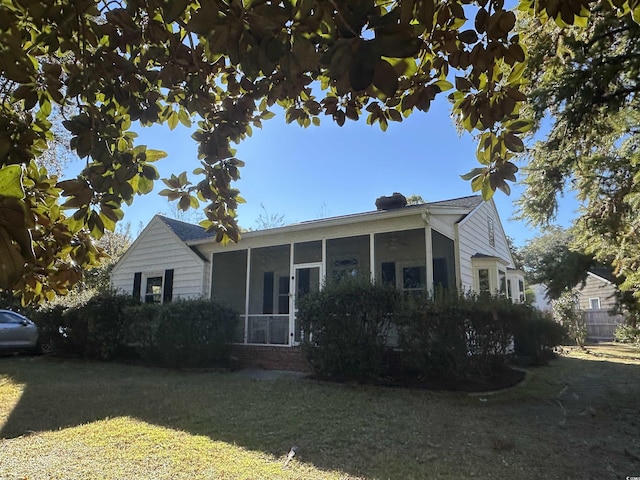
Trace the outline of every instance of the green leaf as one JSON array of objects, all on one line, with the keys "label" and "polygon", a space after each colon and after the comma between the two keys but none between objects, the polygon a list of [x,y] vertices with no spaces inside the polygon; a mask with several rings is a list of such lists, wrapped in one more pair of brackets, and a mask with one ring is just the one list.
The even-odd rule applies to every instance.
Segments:
[{"label": "green leaf", "polygon": [[9,165],[0,168],[0,194],[6,197],[21,199],[25,198],[25,194],[22,183],[22,167],[19,165]]},{"label": "green leaf", "polygon": [[506,133],[504,136],[504,143],[507,149],[513,152],[519,153],[524,151],[524,144],[522,140],[518,137],[512,133]]},{"label": "green leaf", "polygon": [[481,175],[474,178],[471,183],[472,191],[476,192],[482,189],[483,187],[485,176]]},{"label": "green leaf", "polygon": [[25,270],[25,260],[11,240],[11,238],[6,230],[0,227],[0,251],[4,252],[0,258],[0,288],[11,290],[14,285],[22,276]]},{"label": "green leaf", "polygon": [[169,23],[173,22],[179,18],[185,10],[188,4],[188,0],[163,0],[163,9],[164,15],[163,15],[165,22]]},{"label": "green leaf", "polygon": [[179,122],[179,117],[178,115],[174,110],[169,116],[167,120],[168,125],[170,129],[171,130],[175,129]]},{"label": "green leaf", "polygon": [[396,92],[398,88],[398,80],[396,71],[390,63],[385,60],[379,60],[375,66],[373,80],[373,84],[388,97],[392,97]]},{"label": "green leaf", "polygon": [[635,22],[639,24],[640,24],[640,3],[638,3],[632,11],[632,17]]},{"label": "green leaf", "polygon": [[139,175],[133,178],[138,178],[137,187],[137,193],[141,194],[145,194],[150,193],[153,189],[153,180],[149,179],[144,176]]},{"label": "green leaf", "polygon": [[48,98],[44,96],[40,98],[40,110],[44,115],[48,117],[51,113],[52,109],[51,104]]},{"label": "green leaf", "polygon": [[440,92],[444,92],[449,90],[453,88],[453,84],[450,82],[446,80],[439,80],[435,82],[432,85],[438,88]]},{"label": "green leaf", "polygon": [[463,180],[468,181],[482,174],[486,171],[486,168],[480,167],[476,167],[466,174],[460,176]]},{"label": "green leaf", "polygon": [[481,177],[479,178],[483,178],[482,191],[482,196],[485,201],[486,201],[490,200],[493,196],[494,195],[494,191],[491,187],[490,181],[488,176],[484,176],[486,177]]},{"label": "green leaf", "polygon": [[167,153],[161,150],[147,149],[145,153],[145,158],[147,162],[153,162],[163,158],[167,157]]},{"label": "green leaf", "polygon": [[183,109],[180,109],[178,113],[178,117],[181,124],[182,123],[185,127],[190,128],[192,125],[191,119],[187,111]]}]

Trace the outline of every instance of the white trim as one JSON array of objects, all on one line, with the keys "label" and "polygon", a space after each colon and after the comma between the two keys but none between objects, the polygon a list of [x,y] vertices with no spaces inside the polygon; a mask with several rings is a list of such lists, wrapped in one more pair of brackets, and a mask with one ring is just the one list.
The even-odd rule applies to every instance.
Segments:
[{"label": "white trim", "polygon": [[251,249],[250,247],[246,249],[247,253],[246,277],[245,280],[245,299],[244,328],[244,343],[246,344],[248,340],[249,313],[250,301],[250,290],[251,268]]},{"label": "white trim", "polygon": [[369,233],[369,245],[370,253],[369,257],[370,265],[370,279],[373,284],[376,280],[376,275],[375,252],[375,236],[373,233]]},{"label": "white trim", "polygon": [[611,285],[615,286],[615,284],[609,280],[598,275],[589,271],[587,272],[587,276],[591,276],[608,284]]},{"label": "white trim", "polygon": [[[589,310],[601,310],[602,308],[600,297],[589,297],[588,300]],[[596,300],[598,305],[598,307],[597,308],[593,308],[592,303],[593,300]]]},{"label": "white trim", "polygon": [[[416,216],[420,217],[422,213],[427,212],[431,217],[438,215],[463,215],[467,216],[477,209],[483,202],[470,211],[469,208],[459,207],[434,206],[427,204],[418,205],[395,209],[362,213],[298,223],[276,228],[255,231],[243,233],[242,237],[246,239],[285,233],[290,233],[336,226],[349,225],[356,223],[363,223],[381,220],[387,218],[399,218],[409,216]],[[207,237],[207,238],[192,240],[185,242],[188,245],[198,245],[210,243],[214,241],[214,237]],[[388,230],[375,231],[375,233],[383,233]],[[362,233],[358,233],[349,236],[356,236],[363,235]],[[391,229],[387,231],[395,231],[395,229]]]},{"label": "white trim", "polygon": [[291,275],[293,285],[292,294],[292,307],[290,311],[290,346],[297,346],[301,343],[295,340],[295,324],[297,309],[295,306],[297,293],[296,283],[298,270],[307,269],[313,269],[318,268],[318,290],[322,290],[325,276],[325,266],[324,262],[311,262],[307,263],[293,264],[293,268]]},{"label": "white trim", "polygon": [[432,233],[432,229],[430,225],[425,226],[425,267],[426,271],[425,286],[426,290],[429,294],[434,293],[433,264],[433,254]]}]

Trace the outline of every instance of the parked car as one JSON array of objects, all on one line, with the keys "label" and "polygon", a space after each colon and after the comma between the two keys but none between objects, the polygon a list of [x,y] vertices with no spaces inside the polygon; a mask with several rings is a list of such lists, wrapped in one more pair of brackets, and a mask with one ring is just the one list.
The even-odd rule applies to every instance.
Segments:
[{"label": "parked car", "polygon": [[31,351],[35,353],[42,353],[42,346],[40,341],[38,329],[34,322],[22,315],[9,310],[0,309],[0,351]]}]

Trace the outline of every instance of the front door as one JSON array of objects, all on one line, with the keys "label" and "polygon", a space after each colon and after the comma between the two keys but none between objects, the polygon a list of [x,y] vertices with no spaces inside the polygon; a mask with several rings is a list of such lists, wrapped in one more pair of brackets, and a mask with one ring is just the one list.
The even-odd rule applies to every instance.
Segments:
[{"label": "front door", "polygon": [[297,300],[310,293],[318,292],[320,288],[322,275],[322,263],[316,264],[307,264],[294,267],[293,286],[293,305],[291,323],[291,327],[292,345],[298,345],[302,339],[302,334],[299,321],[297,317]]}]

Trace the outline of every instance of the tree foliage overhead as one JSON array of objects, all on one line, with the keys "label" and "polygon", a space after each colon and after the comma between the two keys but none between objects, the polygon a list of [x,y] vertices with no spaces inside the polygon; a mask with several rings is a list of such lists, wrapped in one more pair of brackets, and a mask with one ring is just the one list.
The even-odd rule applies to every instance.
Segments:
[{"label": "tree foliage overhead", "polygon": [[585,281],[588,270],[596,265],[593,256],[586,254],[576,249],[574,233],[570,230],[553,226],[546,229],[545,233],[527,242],[524,247],[518,250],[518,256],[522,261],[526,275],[527,283],[534,284],[544,284],[547,289],[546,294],[548,298],[557,299],[565,292],[570,290]]},{"label": "tree foliage overhead", "polygon": [[[165,154],[136,143],[133,125],[198,123],[194,136],[202,165],[193,184],[184,173],[167,179],[164,194],[184,209],[204,201],[207,219],[202,223],[222,241],[239,239],[235,211],[242,199],[233,185],[243,164],[232,148],[273,115],[269,109],[277,104],[284,109],[287,121],[306,126],[319,123],[321,114],[340,124],[366,116],[366,121],[386,129],[390,121],[398,122],[415,111],[427,111],[436,95],[449,91],[455,117],[463,128],[478,135],[478,167],[464,177],[487,198],[498,188],[507,192],[517,169],[510,159],[525,148],[520,137],[532,124],[520,117],[525,51],[515,30],[516,14],[504,9],[504,0],[283,0],[126,0],[103,2],[96,0],[2,0],[0,7],[0,250],[0,287],[21,289],[28,301],[66,291],[81,276],[81,267],[96,263],[100,254],[91,241],[122,219],[122,203],[130,204],[136,195],[150,192],[159,176],[154,163]],[[60,180],[33,166],[33,160],[41,155],[53,139],[51,117],[55,105],[76,109],[62,124],[71,133],[70,147],[87,165],[77,178]],[[543,20],[552,19],[558,24],[585,24],[593,4],[587,0],[520,0],[518,9]],[[638,0],[612,0],[595,3],[640,20]]]},{"label": "tree foliage overhead", "polygon": [[545,225],[554,219],[561,195],[571,192],[576,194],[581,206],[573,231],[582,251],[595,257],[599,262],[613,265],[618,276],[626,279],[621,288],[640,293],[640,218],[637,213],[640,206],[640,26],[629,16],[618,17],[611,9],[599,8],[593,13],[588,29],[566,28],[562,30],[530,21],[527,26],[531,34],[524,40],[531,54],[529,59],[531,108],[537,121],[549,114],[551,122],[550,132],[530,152],[525,183],[527,188],[519,202],[522,214],[534,224]]}]

